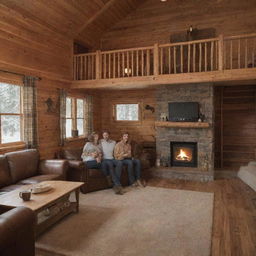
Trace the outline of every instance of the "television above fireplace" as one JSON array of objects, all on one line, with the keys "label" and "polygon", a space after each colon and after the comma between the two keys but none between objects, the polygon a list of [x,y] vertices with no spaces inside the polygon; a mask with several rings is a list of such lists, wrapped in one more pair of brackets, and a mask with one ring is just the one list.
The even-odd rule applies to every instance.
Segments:
[{"label": "television above fireplace", "polygon": [[197,122],[199,117],[199,106],[198,102],[173,102],[169,103],[169,120],[175,122]]}]

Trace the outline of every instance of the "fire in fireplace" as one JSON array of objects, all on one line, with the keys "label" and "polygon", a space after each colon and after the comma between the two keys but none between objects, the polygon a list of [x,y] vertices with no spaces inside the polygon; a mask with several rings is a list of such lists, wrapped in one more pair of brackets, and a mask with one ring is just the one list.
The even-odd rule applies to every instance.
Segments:
[{"label": "fire in fireplace", "polygon": [[171,148],[170,146],[171,152],[171,166],[175,166],[192,167],[197,167],[197,143],[195,142],[171,142]]}]

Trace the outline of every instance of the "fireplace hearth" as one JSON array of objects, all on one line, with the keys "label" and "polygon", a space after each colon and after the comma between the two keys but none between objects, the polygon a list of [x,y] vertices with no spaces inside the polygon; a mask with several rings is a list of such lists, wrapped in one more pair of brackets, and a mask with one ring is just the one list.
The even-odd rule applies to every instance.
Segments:
[{"label": "fireplace hearth", "polygon": [[171,158],[171,166],[184,167],[197,167],[197,143],[195,142],[170,142]]}]

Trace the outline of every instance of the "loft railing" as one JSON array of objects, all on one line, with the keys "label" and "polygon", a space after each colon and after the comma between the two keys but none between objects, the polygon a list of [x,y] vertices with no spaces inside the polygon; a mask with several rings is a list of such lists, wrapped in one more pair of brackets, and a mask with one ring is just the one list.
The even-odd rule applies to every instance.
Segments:
[{"label": "loft railing", "polygon": [[101,64],[101,74],[98,76],[103,79],[113,78],[117,78],[139,76],[148,76],[153,75],[153,47],[145,47],[141,48],[113,51],[106,51],[102,52],[100,56]]},{"label": "loft railing", "polygon": [[256,67],[256,34],[249,34],[251,35],[246,35],[232,36],[224,38],[224,68],[227,69],[240,69],[247,68]]},{"label": "loft railing", "polygon": [[73,76],[74,80],[86,80],[107,79],[122,78],[129,77],[167,75],[174,74],[212,71],[230,69],[235,69],[252,68],[256,67],[256,34],[224,37],[222,35],[216,38],[186,42],[165,44],[160,45],[156,44],[151,47],[146,47],[107,51],[96,51],[95,53],[81,54],[74,55],[73,70]]},{"label": "loft railing", "polygon": [[218,56],[219,46],[218,48],[219,38],[214,38],[214,39],[195,41],[186,42],[182,43],[170,44],[160,45],[159,47],[160,59],[159,63],[160,69],[160,74],[168,74],[185,73],[196,72],[211,71],[218,70]]},{"label": "loft railing", "polygon": [[95,80],[96,78],[96,74],[97,70],[96,70],[99,64],[97,63],[96,62],[97,58],[96,57],[96,53],[89,53],[87,54],[82,54],[74,55],[73,68],[73,79],[76,80]]}]

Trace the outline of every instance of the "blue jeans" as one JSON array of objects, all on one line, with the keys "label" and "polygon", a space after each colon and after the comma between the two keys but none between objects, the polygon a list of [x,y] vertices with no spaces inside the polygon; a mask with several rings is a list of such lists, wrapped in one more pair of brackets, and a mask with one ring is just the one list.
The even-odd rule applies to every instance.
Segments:
[{"label": "blue jeans", "polygon": [[115,186],[121,186],[120,180],[121,176],[122,168],[122,162],[118,161],[114,159],[104,159],[102,162],[102,170],[105,175],[108,176],[110,175]]},{"label": "blue jeans", "polygon": [[141,175],[141,163],[139,159],[133,159],[127,158],[120,161],[124,164],[127,165],[128,176],[129,180],[129,184],[132,185],[136,180],[140,179]]},{"label": "blue jeans", "polygon": [[88,169],[101,169],[101,163],[99,163],[95,160],[89,160],[91,161],[87,161],[85,162]]}]

